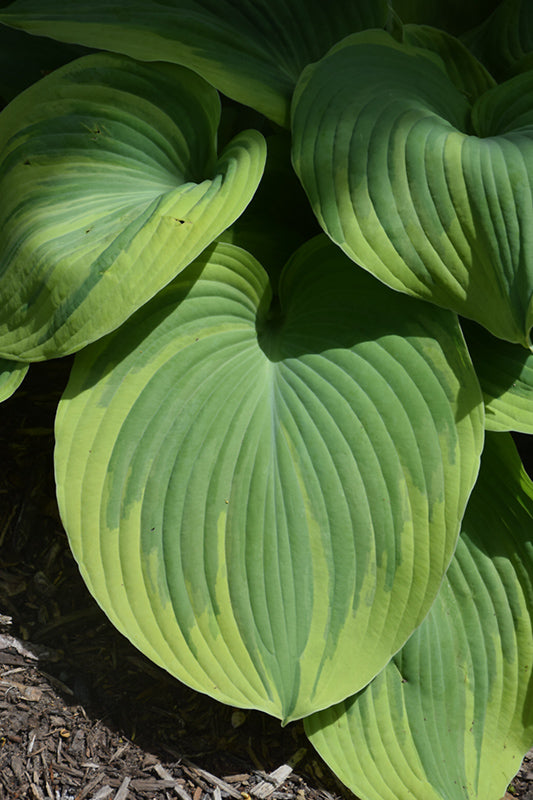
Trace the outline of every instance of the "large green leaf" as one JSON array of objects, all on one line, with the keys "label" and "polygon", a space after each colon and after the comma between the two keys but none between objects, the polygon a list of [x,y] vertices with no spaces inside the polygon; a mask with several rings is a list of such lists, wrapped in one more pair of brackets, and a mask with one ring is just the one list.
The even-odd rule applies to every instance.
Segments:
[{"label": "large green leaf", "polygon": [[385,25],[387,0],[331,0],[326,5],[320,0],[219,0],[129,0],[126,4],[107,0],[17,0],[0,14],[0,22],[61,40],[119,52],[143,60],[162,60],[187,66],[197,72],[228,96],[254,108],[281,124],[288,124],[290,97],[302,68],[319,58],[337,41],[349,33],[371,27]]},{"label": "large green leaf", "polygon": [[384,32],[375,31],[348,37],[316,65],[305,70],[296,91],[293,109],[293,161],[322,227],[350,257],[394,288],[454,310],[481,323],[497,336],[529,346],[533,312],[533,207],[531,201],[533,177],[533,72],[525,73],[484,93],[472,106],[446,73],[443,63],[435,53],[397,42]]},{"label": "large green leaf", "polygon": [[533,353],[517,345],[497,339],[475,323],[464,321],[462,325],[466,340],[483,393],[485,405],[485,426],[487,430],[498,431],[515,431],[527,434],[533,434]]},{"label": "large green leaf", "polygon": [[258,708],[287,721],[327,706],[366,684],[399,648],[430,607],[453,552],[463,511],[477,471],[484,422],[480,391],[455,316],[392,292],[354,265],[322,235],[297,250],[280,279],[280,308],[270,308],[268,277],[258,262],[243,249],[224,243],[212,247],[119,330],[78,354],[57,418],[56,476],[61,514],[74,553],[89,588],[114,623],[149,657],[195,688],[233,705]]},{"label": "large green leaf", "polygon": [[29,368],[29,365],[19,362],[0,359],[0,403],[12,396],[17,389],[21,384]]},{"label": "large green leaf", "polygon": [[217,160],[216,139],[221,105],[216,91],[191,71],[169,64],[141,64],[121,56],[98,54],[81,58],[46,77],[18,96],[0,115],[0,355],[25,360],[40,360],[73,352],[118,326],[175,276],[242,213],[255,192],[264,168],[266,149],[262,134],[249,130],[234,137]]},{"label": "large green leaf", "polygon": [[424,623],[378,677],[361,694],[306,720],[305,726],[313,744],[341,778],[363,800],[500,800],[533,740],[533,534],[533,485],[526,475],[508,434],[488,434],[479,480],[468,505],[457,550],[438,597]]}]

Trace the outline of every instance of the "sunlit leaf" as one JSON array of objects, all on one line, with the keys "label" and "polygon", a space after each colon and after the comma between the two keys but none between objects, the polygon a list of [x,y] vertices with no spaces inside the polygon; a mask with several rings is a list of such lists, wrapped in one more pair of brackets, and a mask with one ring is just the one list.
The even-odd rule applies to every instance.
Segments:
[{"label": "sunlit leaf", "polygon": [[479,480],[468,505],[457,550],[438,597],[426,620],[380,675],[364,691],[345,702],[306,719],[305,726],[312,743],[340,777],[362,800],[500,800],[533,741],[533,546],[533,486],[522,467],[509,434],[488,434]]},{"label": "sunlit leaf", "polygon": [[0,403],[12,396],[21,384],[30,366],[21,362],[9,361],[4,359],[0,359]]},{"label": "sunlit leaf", "polygon": [[219,0],[128,0],[127,4],[105,0],[17,0],[0,14],[0,22],[37,34],[122,53],[141,60],[161,60],[184,65],[194,70],[228,96],[256,109],[280,124],[287,125],[290,99],[297,79],[303,67],[321,57],[329,47],[349,33],[371,27],[382,27],[386,19],[387,0],[360,0],[348,3],[344,0],[331,0],[326,4],[319,0]]},{"label": "sunlit leaf", "polygon": [[373,31],[348,37],[316,65],[305,70],[298,86],[293,107],[293,162],[321,225],[331,238],[355,261],[391,287],[454,310],[478,322],[499,337],[529,347],[533,313],[533,207],[531,200],[533,177],[533,72],[524,73],[482,94],[472,106],[448,75],[443,61],[433,52],[399,43],[382,31]]},{"label": "sunlit leaf", "polygon": [[0,355],[31,361],[72,353],[118,326],[186,266],[242,213],[254,194],[265,166],[266,148],[262,134],[252,130],[237,135],[218,157],[215,146],[221,106],[217,92],[194,73],[170,64],[142,64],[121,56],[100,54],[84,57],[58,70],[20,94],[0,115]]},{"label": "sunlit leaf", "polygon": [[282,272],[278,307],[271,307],[268,275],[248,252],[226,243],[210,247],[171,284],[114,333],[79,353],[57,415],[56,475],[61,516],[88,587],[114,623],[149,657],[191,686],[236,706],[258,708],[287,721],[328,706],[368,683],[427,614],[455,548],[461,517],[477,472],[483,434],[482,396],[455,315],[392,292],[354,265],[322,235],[300,248]]}]

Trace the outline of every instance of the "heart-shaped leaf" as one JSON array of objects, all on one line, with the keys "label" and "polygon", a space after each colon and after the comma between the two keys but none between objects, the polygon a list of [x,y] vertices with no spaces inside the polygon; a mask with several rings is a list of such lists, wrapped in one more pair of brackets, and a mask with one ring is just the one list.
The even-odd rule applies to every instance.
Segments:
[{"label": "heart-shaped leaf", "polygon": [[509,343],[491,336],[487,331],[474,323],[463,321],[462,325],[471,357],[483,392],[485,407],[485,429],[495,431],[515,431],[527,434],[533,434],[533,354],[518,345]]},{"label": "heart-shaped leaf", "polygon": [[29,368],[29,364],[13,361],[9,361],[5,359],[0,359],[0,403],[12,396],[24,379]]},{"label": "heart-shaped leaf", "polygon": [[533,676],[533,484],[524,472],[509,434],[488,434],[480,475],[468,505],[457,550],[437,598],[426,620],[378,677],[359,695],[305,720],[306,731],[315,747],[341,778],[363,800],[500,800],[533,741],[533,706],[531,702]]},{"label": "heart-shaped leaf", "polygon": [[533,73],[525,73],[484,93],[472,106],[451,80],[436,53],[398,43],[384,32],[376,31],[349,36],[316,65],[305,70],[296,91],[293,109],[293,162],[324,231],[352,258],[391,287],[452,309],[484,325],[496,336],[529,346],[533,314],[533,209],[531,198],[533,179]]},{"label": "heart-shaped leaf", "polygon": [[0,22],[38,34],[69,42],[74,42],[121,53],[146,61],[160,60],[183,65],[192,69],[229,97],[258,110],[279,124],[288,125],[290,100],[296,82],[303,67],[319,58],[336,42],[349,33],[371,27],[382,27],[386,21],[387,0],[360,0],[348,3],[344,0],[331,0],[326,4],[319,0],[217,0],[128,0],[127,6],[107,0],[17,0],[0,14]]},{"label": "heart-shaped leaf", "polygon": [[169,64],[142,64],[121,56],[98,54],[84,57],[60,69],[19,95],[0,115],[0,355],[27,360],[41,360],[73,352],[115,328],[172,279],[242,213],[252,197],[262,176],[266,155],[265,139],[256,130],[236,135],[217,160],[216,138],[221,106],[217,92],[191,71]]},{"label": "heart-shaped leaf", "polygon": [[223,242],[209,249],[119,330],[78,354],[57,416],[55,461],[59,505],[71,545],[89,588],[114,623],[147,655],[191,686],[235,706],[256,707],[287,721],[320,709],[366,685],[427,614],[455,548],[461,517],[477,472],[484,417],[479,387],[455,315],[392,292],[354,265],[322,235],[298,249],[281,276],[279,308],[271,308],[267,274],[248,252]]}]

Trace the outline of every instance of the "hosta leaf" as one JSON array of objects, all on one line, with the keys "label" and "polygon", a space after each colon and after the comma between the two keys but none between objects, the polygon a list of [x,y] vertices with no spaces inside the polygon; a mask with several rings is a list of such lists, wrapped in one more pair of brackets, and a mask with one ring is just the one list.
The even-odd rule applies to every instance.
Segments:
[{"label": "hosta leaf", "polygon": [[488,67],[497,78],[502,80],[516,73],[533,67],[533,4],[528,0],[503,0],[483,25],[465,35],[464,40],[469,47]]},{"label": "hosta leaf", "polygon": [[243,249],[223,243],[211,248],[118,331],[78,354],[57,418],[56,474],[60,509],[73,551],[89,588],[114,623],[149,657],[195,688],[233,705],[258,708],[287,721],[327,706],[369,682],[427,613],[453,552],[464,507],[477,471],[483,424],[481,395],[455,316],[393,293],[352,264],[322,235],[299,249],[280,279],[280,308],[271,307],[267,275],[257,261]]},{"label": "hosta leaf", "polygon": [[497,339],[475,323],[463,322],[463,328],[468,346],[484,396],[485,408],[485,426],[487,430],[498,431],[515,431],[533,434],[533,354],[520,346]]},{"label": "hosta leaf", "polygon": [[426,620],[378,677],[363,692],[345,702],[309,718],[304,724],[312,742],[342,780],[363,800],[500,800],[533,740],[533,709],[531,698],[533,667],[533,486],[523,469],[509,434],[488,434],[479,478],[467,508],[457,550],[439,594]]},{"label": "hosta leaf", "polygon": [[266,151],[263,135],[251,130],[236,136],[217,158],[215,146],[221,104],[217,92],[191,71],[169,64],[141,64],[121,56],[98,54],[84,57],[60,69],[19,95],[0,115],[0,355],[27,360],[40,360],[73,352],[115,328],[174,277],[241,214],[255,192],[264,167]]},{"label": "hosta leaf", "polygon": [[476,59],[463,43],[459,39],[436,28],[422,25],[405,25],[402,30],[404,42],[413,46],[425,48],[436,53],[441,57],[447,72],[452,81],[459,90],[464,93],[470,102],[475,101],[482,94],[496,85],[495,81],[481,62]]},{"label": "hosta leaf", "polygon": [[29,365],[19,362],[0,359],[0,403],[12,396],[17,389],[21,384],[29,368]]},{"label": "hosta leaf", "polygon": [[344,0],[331,0],[327,5],[319,0],[217,0],[131,0],[126,4],[100,0],[17,0],[0,14],[0,22],[64,41],[81,43],[92,47],[120,52],[141,60],[160,60],[180,64],[193,69],[229,97],[257,109],[280,124],[288,124],[289,104],[296,81],[303,67],[321,57],[331,45],[349,33],[371,27],[385,25],[387,0],[360,0],[348,3]]},{"label": "hosta leaf", "polygon": [[435,53],[398,43],[384,32],[375,31],[349,37],[316,65],[304,71],[293,105],[293,161],[323,229],[350,257],[392,287],[452,309],[488,328],[494,335],[529,346],[533,312],[533,255],[531,185],[533,181],[533,73],[526,73],[486,92],[472,106],[447,75],[443,63]]}]

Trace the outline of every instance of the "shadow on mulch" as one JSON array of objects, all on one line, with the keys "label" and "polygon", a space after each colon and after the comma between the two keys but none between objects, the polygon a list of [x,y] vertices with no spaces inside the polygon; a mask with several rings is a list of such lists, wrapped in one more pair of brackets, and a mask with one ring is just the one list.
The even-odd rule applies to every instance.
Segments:
[{"label": "shadow on mulch", "polygon": [[[354,796],[339,783],[305,738],[301,721],[282,729],[277,721],[262,714],[231,709],[185,687],[149,661],[113,628],[87,591],[70,552],[56,507],[53,477],[53,422],[59,396],[67,380],[71,359],[33,365],[17,395],[1,405],[0,450],[2,468],[0,482],[0,799],[61,800],[206,800],[272,798],[282,800],[338,800]],[[533,800],[533,759],[527,757],[508,797]]]},{"label": "shadow on mulch", "polygon": [[183,798],[224,797],[322,798],[348,794],[309,745],[300,722],[282,729],[277,721],[262,714],[231,709],[187,688],[150,662],[113,628],[87,591],[70,552],[56,507],[53,477],[53,422],[57,402],[68,377],[71,358],[33,365],[17,395],[1,405],[0,448],[2,469],[0,484],[0,798],[49,798],[53,800],[119,800]]}]

